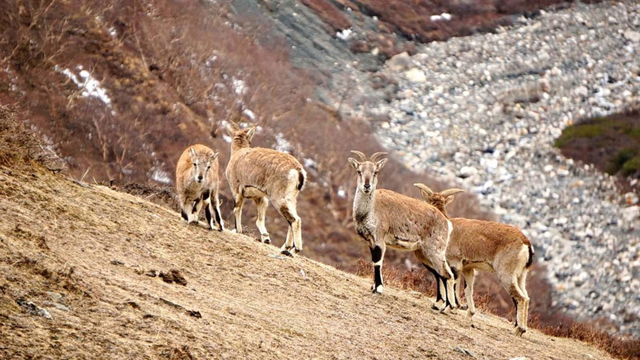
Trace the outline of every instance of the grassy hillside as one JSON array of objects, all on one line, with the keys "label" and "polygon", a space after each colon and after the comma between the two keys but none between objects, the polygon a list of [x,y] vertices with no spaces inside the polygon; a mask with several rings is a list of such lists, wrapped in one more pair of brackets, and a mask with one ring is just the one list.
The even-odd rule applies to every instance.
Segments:
[{"label": "grassy hillside", "polygon": [[[573,340],[548,337],[532,329],[523,339],[510,334],[512,325],[502,318],[480,314],[472,323],[461,314],[441,314],[430,309],[432,300],[418,293],[392,289],[380,296],[369,294],[370,281],[302,257],[282,258],[275,247],[261,244],[246,236],[208,231],[202,226],[184,224],[176,212],[136,197],[96,185],[81,185],[38,168],[19,169],[2,166],[0,170],[0,207],[7,216],[0,224],[0,329],[3,336],[0,352],[1,358],[141,358],[195,359],[214,358],[355,358],[390,359],[413,357],[440,359],[466,359],[468,350],[477,358],[509,358],[524,356],[534,359],[546,358],[583,359],[588,355],[605,360],[610,357],[595,348]],[[51,319],[36,315],[38,308],[47,309]]]},{"label": "grassy hillside", "polygon": [[621,179],[620,184],[623,191],[640,191],[640,186],[633,187],[623,178],[640,179],[640,110],[636,109],[604,117],[583,120],[566,128],[555,143],[565,156],[587,163],[592,164],[602,171],[614,175],[618,175]]}]

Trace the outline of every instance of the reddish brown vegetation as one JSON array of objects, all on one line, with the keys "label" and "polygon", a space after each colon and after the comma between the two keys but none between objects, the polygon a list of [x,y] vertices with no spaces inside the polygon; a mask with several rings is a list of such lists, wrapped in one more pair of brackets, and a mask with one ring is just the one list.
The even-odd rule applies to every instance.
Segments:
[{"label": "reddish brown vegetation", "polygon": [[326,23],[330,26],[333,32],[342,30],[351,27],[351,23],[343,13],[336,7],[331,3],[326,1],[320,0],[300,0],[301,3],[310,8]]},{"label": "reddish brown vegetation", "polygon": [[[527,13],[554,5],[572,2],[564,0],[539,0],[535,1],[515,0],[448,1],[450,0],[353,0],[349,2],[351,8],[369,16],[377,16],[382,31],[390,29],[401,34],[408,39],[422,42],[441,41],[456,36],[464,36],[479,32],[494,31],[497,27],[511,24],[510,15]],[[325,10],[319,15],[323,20],[327,18],[329,13],[335,13],[336,8],[333,3],[345,3],[341,1],[323,0],[314,0],[312,9],[334,7],[334,11],[330,12]],[[430,16],[448,12],[454,17],[449,21],[431,21]],[[330,19],[325,21],[335,21]]]}]

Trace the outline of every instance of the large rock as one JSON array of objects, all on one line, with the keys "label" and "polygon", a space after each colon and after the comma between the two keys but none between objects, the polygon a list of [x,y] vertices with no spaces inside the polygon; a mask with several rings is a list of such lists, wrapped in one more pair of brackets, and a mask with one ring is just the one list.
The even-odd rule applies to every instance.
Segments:
[{"label": "large rock", "polygon": [[414,67],[413,61],[407,52],[403,52],[392,57],[386,61],[386,65],[393,71],[400,72],[408,70]]},{"label": "large rock", "polygon": [[408,80],[413,83],[422,83],[426,82],[427,79],[425,74],[422,70],[418,69],[413,69],[406,71],[404,74],[407,79]]},{"label": "large rock", "polygon": [[624,37],[628,40],[632,42],[640,42],[640,33],[632,30],[628,30],[624,32]]},{"label": "large rock", "polygon": [[622,210],[622,215],[623,219],[627,222],[631,222],[635,221],[640,218],[640,206],[636,205],[634,206],[628,207]]}]

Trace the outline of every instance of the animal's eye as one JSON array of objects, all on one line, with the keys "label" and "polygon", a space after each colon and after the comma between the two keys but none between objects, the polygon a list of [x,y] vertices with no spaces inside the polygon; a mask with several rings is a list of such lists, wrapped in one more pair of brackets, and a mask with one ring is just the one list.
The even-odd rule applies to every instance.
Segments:
[{"label": "animal's eye", "polygon": [[359,169],[357,172],[360,176],[362,173]]},{"label": "animal's eye", "polygon": [[377,175],[378,173],[378,171],[376,171],[375,170],[374,175]]},{"label": "animal's eye", "polygon": [[197,167],[197,163],[194,162],[193,165]]},{"label": "animal's eye", "polygon": [[211,167],[211,165],[209,165],[208,164],[207,169],[210,169]]}]

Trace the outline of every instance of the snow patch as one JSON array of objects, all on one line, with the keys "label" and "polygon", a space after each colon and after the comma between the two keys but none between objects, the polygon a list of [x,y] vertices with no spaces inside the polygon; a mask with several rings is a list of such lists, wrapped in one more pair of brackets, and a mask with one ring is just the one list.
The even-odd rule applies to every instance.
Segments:
[{"label": "snow patch", "polygon": [[285,139],[283,133],[279,133],[275,135],[276,143],[275,148],[277,151],[290,153],[293,149],[293,147],[291,143]]},{"label": "snow patch", "polygon": [[166,184],[171,184],[172,182],[169,173],[168,173],[160,168],[152,168],[151,171],[151,179],[158,182]]},{"label": "snow patch", "polygon": [[340,39],[345,41],[349,39],[353,33],[353,29],[349,28],[336,33],[336,37]]},{"label": "snow patch", "polygon": [[80,70],[79,77],[74,74],[70,69],[61,69],[56,65],[53,69],[65,75],[77,85],[79,89],[83,89],[81,95],[84,97],[94,97],[102,101],[105,105],[110,106],[111,100],[105,89],[101,87],[99,81],[92,77],[91,73],[85,70],[80,66],[76,67]]},{"label": "snow patch", "polygon": [[247,87],[245,81],[240,79],[236,79],[234,76],[232,79],[232,85],[234,92],[238,95],[242,95],[246,94],[247,90]]},{"label": "snow patch", "polygon": [[254,112],[248,109],[244,109],[246,110],[243,110],[243,114],[249,118],[250,120],[255,121],[256,117]]},{"label": "snow patch", "polygon": [[451,14],[447,13],[443,13],[439,15],[434,15],[430,16],[430,20],[434,22],[443,20],[447,21],[451,20],[452,16]]},{"label": "snow patch", "polygon": [[305,168],[317,169],[317,163],[312,159],[308,158],[304,158],[303,160],[303,164]]},{"label": "snow patch", "polygon": [[205,63],[206,66],[208,67],[212,67],[217,59],[218,57],[217,55],[213,55],[207,59]]}]

